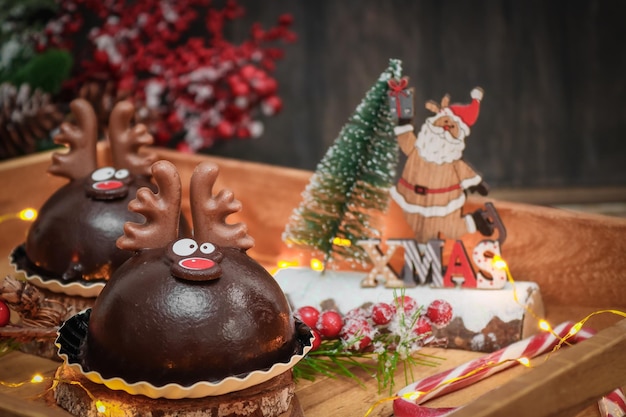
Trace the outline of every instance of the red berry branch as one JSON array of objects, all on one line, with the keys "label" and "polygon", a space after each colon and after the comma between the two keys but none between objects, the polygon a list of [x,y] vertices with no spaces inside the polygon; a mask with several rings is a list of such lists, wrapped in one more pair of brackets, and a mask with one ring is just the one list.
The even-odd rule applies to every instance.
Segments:
[{"label": "red berry branch", "polygon": [[[219,139],[259,137],[263,131],[263,123],[258,119],[259,113],[270,116],[281,110],[282,103],[278,93],[278,83],[272,75],[277,60],[283,58],[283,50],[274,45],[280,42],[295,42],[296,36],[290,29],[293,20],[290,15],[280,16],[275,26],[265,30],[259,23],[253,24],[248,38],[237,45],[225,38],[224,31],[227,23],[243,16],[245,10],[234,0],[229,0],[220,8],[213,6],[210,0],[182,0],[174,2],[162,0],[129,1],[59,0],[60,15],[49,22],[37,42],[38,49],[57,48],[75,50],[76,38],[82,33],[86,34],[86,44],[78,48],[76,67],[72,78],[65,84],[65,91],[77,93],[82,86],[92,82],[113,84],[113,101],[122,98],[133,98],[140,120],[150,125],[158,145],[175,145],[182,151],[194,151],[209,147]],[[86,22],[97,21],[95,25],[86,28]]]},{"label": "red berry branch", "polygon": [[349,311],[343,315],[334,310],[320,311],[312,306],[301,307],[296,312],[296,316],[310,328],[315,337],[312,351],[295,368],[295,376],[313,380],[316,373],[327,375],[337,374],[356,378],[347,366],[354,365],[369,370],[369,364],[354,359],[366,357],[373,359],[378,363],[374,366],[380,389],[388,386],[392,389],[396,370],[401,361],[411,365],[420,365],[436,366],[437,362],[432,361],[432,357],[420,356],[419,351],[423,346],[440,346],[448,341],[435,338],[432,329],[446,327],[454,315],[450,304],[443,300],[435,300],[426,307],[419,305],[417,301],[406,295],[395,296],[391,303],[380,302],[366,307],[360,307]]}]

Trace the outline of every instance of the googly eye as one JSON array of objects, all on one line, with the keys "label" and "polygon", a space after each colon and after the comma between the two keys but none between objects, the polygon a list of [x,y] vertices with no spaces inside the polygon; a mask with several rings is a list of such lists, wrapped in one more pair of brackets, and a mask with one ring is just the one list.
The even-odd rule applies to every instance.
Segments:
[{"label": "googly eye", "polygon": [[94,181],[104,181],[113,178],[113,177],[115,173],[115,169],[111,167],[106,167],[98,169],[92,173],[91,178]]},{"label": "googly eye", "polygon": [[193,239],[185,238],[179,240],[172,245],[172,250],[176,255],[181,256],[188,256],[194,253],[198,249],[198,245]]},{"label": "googly eye", "polygon": [[215,251],[215,249],[216,249],[214,245],[210,243],[203,243],[200,247],[200,251],[204,254],[209,254]]},{"label": "googly eye", "polygon": [[124,179],[128,177],[129,175],[129,171],[126,169],[121,169],[116,171],[114,176],[115,176],[116,179]]}]

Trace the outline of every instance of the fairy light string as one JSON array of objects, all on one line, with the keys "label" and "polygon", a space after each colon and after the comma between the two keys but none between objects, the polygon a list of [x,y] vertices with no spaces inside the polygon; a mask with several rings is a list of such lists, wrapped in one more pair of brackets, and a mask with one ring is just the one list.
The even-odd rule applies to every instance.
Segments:
[{"label": "fairy light string", "polygon": [[54,388],[59,383],[63,383],[80,387],[92,401],[98,413],[103,416],[109,416],[114,407],[114,405],[108,403],[98,398],[79,381],[65,379],[53,377],[45,377],[37,372],[31,379],[19,382],[12,382],[0,381],[0,385],[10,388],[18,388],[28,384],[39,384],[49,380],[52,384],[43,392],[33,397],[29,398],[33,400],[41,397]]},{"label": "fairy light string", "polygon": [[512,362],[517,362],[528,368],[532,367],[529,359],[525,357],[523,357],[516,359],[508,359],[497,362],[489,362],[464,374],[444,380],[426,391],[414,391],[405,393],[401,395],[394,395],[380,399],[371,406],[364,415],[364,417],[368,417],[376,408],[384,403],[398,399],[404,399],[412,401],[416,401],[421,397],[425,396],[438,389],[444,386],[470,378],[477,375],[486,370],[497,367]]},{"label": "fairy light string", "polygon": [[557,350],[561,347],[563,343],[566,343],[568,339],[575,336],[583,327],[586,322],[593,317],[597,315],[604,314],[612,314],[620,316],[626,318],[626,312],[618,310],[612,309],[606,309],[602,310],[594,311],[581,320],[573,325],[570,329],[567,335],[561,340],[557,344],[554,348],[553,352]]},{"label": "fairy light string", "polygon": [[565,340],[569,337],[562,337],[555,332],[549,322],[537,315],[535,311],[526,304],[520,302],[517,291],[516,285],[507,263],[500,255],[494,255],[492,261],[494,267],[505,271],[509,284],[511,285],[514,301],[524,309],[528,313],[538,321],[538,327],[542,330],[548,332],[558,339],[560,342],[559,346],[568,342]]},{"label": "fairy light string", "polygon": [[11,388],[17,388],[25,385],[31,383],[39,383],[43,382],[46,378],[45,378],[40,374],[36,374],[29,380],[28,380],[20,382],[10,382],[0,381],[0,385]]},{"label": "fairy light string", "polygon": [[[488,369],[498,367],[507,363],[516,362],[528,368],[533,367],[529,358],[525,357],[521,357],[516,359],[508,359],[497,362],[489,362],[479,367],[461,375],[444,380],[428,390],[407,392],[402,395],[394,395],[380,399],[371,406],[363,416],[368,417],[375,409],[384,403],[398,399],[405,399],[411,401],[416,401],[423,397],[440,388],[447,385],[465,380],[475,376]],[[618,310],[609,309],[596,311],[588,315],[583,319],[571,326],[568,332],[565,336],[561,337],[557,334],[553,333],[559,341],[555,346],[551,352],[557,351],[569,339],[575,336],[582,328],[585,322],[595,315],[606,313],[610,313],[618,315],[622,317],[626,317],[626,313]],[[549,356],[544,360],[548,360]]]},{"label": "fairy light string", "polygon": [[37,210],[30,208],[26,208],[16,212],[12,213],[8,213],[0,215],[0,223],[2,223],[9,220],[16,219],[24,221],[34,221],[38,214]]}]

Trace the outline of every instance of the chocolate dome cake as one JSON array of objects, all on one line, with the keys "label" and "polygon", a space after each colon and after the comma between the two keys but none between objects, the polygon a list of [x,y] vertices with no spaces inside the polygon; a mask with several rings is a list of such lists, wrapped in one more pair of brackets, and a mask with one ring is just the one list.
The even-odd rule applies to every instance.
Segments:
[{"label": "chocolate dome cake", "polygon": [[47,287],[54,291],[74,293],[66,289],[78,287],[72,283],[93,287],[94,283],[101,288],[114,270],[133,254],[116,247],[115,241],[123,232],[124,223],[128,221],[142,221],[142,216],[126,209],[140,187],[154,187],[150,182],[150,166],[155,159],[153,155],[140,156],[137,149],[152,142],[152,138],[143,125],[130,126],[135,110],[130,102],[119,102],[110,115],[109,136],[114,167],[97,168],[96,152],[97,124],[95,112],[89,103],[81,98],[71,102],[71,109],[77,125],[68,122],[61,125],[59,134],[55,138],[55,142],[69,146],[69,153],[53,153],[49,173],[68,178],[70,182],[55,192],[41,207],[38,217],[30,227],[25,243],[17,247],[12,254],[12,262],[17,269],[25,272],[28,278],[36,279],[33,283]]},{"label": "chocolate dome cake", "polygon": [[202,282],[177,278],[170,274],[171,267],[176,264],[165,249],[144,250],[115,273],[113,278],[100,295],[90,315],[88,335],[83,348],[85,369],[98,371],[105,378],[119,377],[130,383],[146,381],[158,387],[173,382],[187,387],[199,381],[216,382],[230,376],[242,376],[252,371],[270,368],[275,363],[288,361],[296,351],[295,327],[284,295],[269,273],[240,250],[235,248],[221,248],[220,278]]},{"label": "chocolate dome cake", "polygon": [[[146,220],[144,224],[126,223],[124,235],[117,241],[120,248],[135,251],[135,255],[117,269],[89,312],[85,313],[79,323],[71,322],[62,327],[58,341],[60,355],[67,354],[69,363],[78,362],[88,376],[91,371],[96,371],[103,380],[121,378],[128,384],[147,382],[157,387],[172,383],[187,387],[199,382],[218,383],[228,377],[245,378],[248,374],[269,369],[277,363],[289,363],[295,355],[302,355],[305,346],[310,346],[310,332],[296,324],[285,296],[273,277],[245,252],[254,244],[243,223],[226,224],[225,217],[240,210],[240,204],[229,191],[223,190],[213,197],[212,190],[218,171],[213,163],[201,163],[194,172],[191,181],[191,206],[194,228],[194,238],[175,239],[181,196],[181,183],[176,169],[170,162],[160,161],[153,165],[152,172],[158,187],[157,194],[148,189],[140,189],[128,209],[142,214]],[[81,340],[74,342],[77,331]]]},{"label": "chocolate dome cake", "polygon": [[151,186],[147,178],[135,178],[132,183],[123,186],[125,194],[117,198],[102,200],[87,195],[85,184],[90,177],[84,181],[72,181],[55,192],[44,204],[39,211],[38,217],[30,227],[25,243],[21,248],[24,252],[24,269],[29,273],[37,275],[45,279],[53,279],[66,283],[82,281],[90,282],[107,280],[113,271],[129,258],[132,253],[119,250],[115,245],[116,239],[123,230],[123,226],[126,221],[141,221],[141,217],[135,213],[128,213],[127,206],[132,197],[130,193],[134,192],[141,186]]}]

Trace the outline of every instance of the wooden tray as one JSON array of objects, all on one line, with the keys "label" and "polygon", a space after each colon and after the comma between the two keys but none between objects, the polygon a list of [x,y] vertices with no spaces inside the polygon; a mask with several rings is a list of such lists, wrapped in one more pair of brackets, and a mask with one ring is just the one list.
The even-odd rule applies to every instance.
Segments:
[{"label": "wooden tray", "polygon": [[[626,309],[626,220],[518,203],[494,201],[509,232],[503,253],[516,280],[536,282],[540,285],[549,321],[554,324],[567,320],[576,321],[599,309]],[[207,159],[220,165],[219,187],[230,187],[243,204],[244,210],[235,216],[247,223],[257,243],[248,253],[269,269],[274,268],[279,260],[295,256],[295,252],[284,245],[280,238],[291,212],[301,201],[301,194],[312,172],[198,155],[185,155],[168,150],[156,149],[160,157],[176,164],[183,179],[184,193],[188,193],[188,180],[196,164]],[[51,154],[43,153],[0,163],[0,214],[13,213],[27,207],[38,208],[54,191],[65,183],[64,179],[46,175]],[[341,416],[361,416],[378,399],[386,395],[377,392],[375,379],[363,374],[365,388],[348,380],[320,378],[314,382],[298,383],[297,394],[307,417],[334,415]],[[28,400],[33,395],[42,393],[42,386],[29,384],[19,389],[0,387],[0,415],[35,416],[68,416],[65,412],[47,403],[45,398]],[[0,357],[0,380],[14,382],[28,379],[37,371],[51,376],[58,363],[16,352]],[[525,369],[513,368],[461,391],[427,403],[434,406],[454,406],[464,404],[502,384],[526,373]],[[24,241],[29,224],[18,220],[8,220],[0,225],[0,275],[14,273],[6,257],[14,246]],[[428,352],[447,358],[440,368],[415,368],[412,379],[418,379],[481,356],[479,352],[432,349]],[[411,233],[398,206],[391,205],[384,233],[389,237],[409,237]],[[606,314],[593,317],[589,325],[599,330],[611,327],[620,321],[618,316]],[[586,377],[569,380],[572,385],[583,389],[595,380]],[[374,410],[373,416],[390,416],[390,403]],[[596,408],[592,404],[580,416],[597,416]],[[107,161],[106,145],[100,145],[99,157],[103,162]],[[626,360],[626,349],[612,359],[623,364]],[[483,199],[469,198],[470,208],[482,205]],[[624,333],[624,325],[609,329],[618,337]],[[489,400],[505,407],[508,399],[497,398]],[[183,212],[189,216],[188,202],[183,198]],[[403,375],[398,375],[397,387],[405,386]],[[601,361],[595,353],[590,360]],[[624,379],[621,385],[626,385],[626,373],[622,373]],[[529,382],[541,384],[544,379]]]}]

